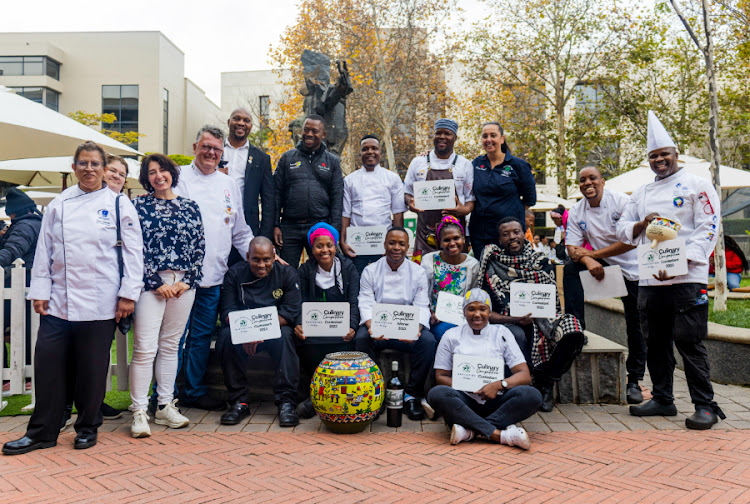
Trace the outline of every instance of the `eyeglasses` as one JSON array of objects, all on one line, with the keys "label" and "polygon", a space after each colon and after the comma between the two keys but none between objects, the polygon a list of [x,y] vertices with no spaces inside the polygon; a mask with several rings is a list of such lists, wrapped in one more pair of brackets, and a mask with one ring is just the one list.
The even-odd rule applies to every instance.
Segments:
[{"label": "eyeglasses", "polygon": [[208,145],[201,145],[200,147],[201,151],[205,153],[209,153],[213,150],[217,155],[221,155],[223,151],[223,148],[219,147],[212,147]]},{"label": "eyeglasses", "polygon": [[84,161],[80,160],[76,162],[76,166],[80,169],[84,169],[90,166],[94,169],[99,169],[102,165],[102,163],[95,161]]}]

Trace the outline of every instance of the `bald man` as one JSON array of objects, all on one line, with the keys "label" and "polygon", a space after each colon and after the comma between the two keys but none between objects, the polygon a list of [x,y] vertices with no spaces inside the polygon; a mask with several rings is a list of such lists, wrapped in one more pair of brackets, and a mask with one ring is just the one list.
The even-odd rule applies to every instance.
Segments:
[{"label": "bald man", "polygon": [[[237,108],[231,114],[227,122],[229,133],[225,141],[222,163],[224,165],[221,169],[235,180],[243,197],[244,216],[254,235],[272,238],[273,234],[273,216],[275,196],[275,191],[271,168],[271,161],[269,155],[263,152],[249,142],[248,137],[252,129],[252,116],[246,108]],[[243,259],[235,250],[230,258],[230,265]],[[259,211],[259,200],[262,208],[262,217]]]},{"label": "bald man", "polygon": [[[236,425],[249,416],[250,385],[247,378],[247,357],[266,351],[274,361],[276,375],[273,385],[275,403],[278,408],[279,425],[283,427],[293,427],[300,422],[296,411],[299,376],[299,359],[296,353],[292,329],[301,311],[301,295],[297,271],[292,267],[274,262],[275,250],[270,240],[261,236],[251,240],[246,260],[232,266],[226,274],[221,288],[220,309],[222,328],[217,349],[221,358],[222,370],[231,408],[221,416],[221,424]],[[232,343],[228,317],[230,312],[272,306],[276,306],[281,330],[281,338],[259,342],[236,345]]]}]

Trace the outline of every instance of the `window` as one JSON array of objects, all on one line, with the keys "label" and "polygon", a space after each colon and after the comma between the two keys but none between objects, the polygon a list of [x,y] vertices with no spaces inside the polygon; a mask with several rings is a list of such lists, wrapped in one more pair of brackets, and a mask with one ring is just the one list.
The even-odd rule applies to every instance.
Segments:
[{"label": "window", "polygon": [[169,93],[167,89],[163,89],[163,153],[166,154],[168,153],[168,135],[169,113]]},{"label": "window", "polygon": [[19,76],[23,75],[30,76],[41,76],[46,75],[59,81],[60,65],[61,64],[45,56],[0,56],[0,75],[7,76]]},{"label": "window", "polygon": [[11,87],[17,94],[38,103],[42,104],[55,111],[59,111],[59,93],[51,89],[44,87]]},{"label": "window", "polygon": [[[116,118],[114,123],[103,125],[103,128],[124,133],[132,131],[138,131],[138,112],[139,90],[138,85],[102,85],[102,113],[107,114],[114,114]],[[137,149],[137,141],[131,147]]]},{"label": "window", "polygon": [[259,96],[259,114],[261,123],[264,125],[266,124],[269,118],[270,112],[270,96]]}]

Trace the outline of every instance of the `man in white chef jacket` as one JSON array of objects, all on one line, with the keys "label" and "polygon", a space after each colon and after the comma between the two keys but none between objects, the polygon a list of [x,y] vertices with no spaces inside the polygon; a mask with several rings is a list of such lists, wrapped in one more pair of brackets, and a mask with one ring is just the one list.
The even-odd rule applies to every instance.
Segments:
[{"label": "man in white chef jacket", "polygon": [[720,215],[719,198],[710,180],[685,172],[678,163],[678,153],[675,144],[653,112],[649,111],[648,122],[648,161],[657,178],[634,192],[617,226],[618,238],[625,243],[636,245],[649,242],[645,235],[645,229],[655,216],[672,218],[681,224],[677,237],[685,240],[688,274],[669,277],[666,271],[660,271],[651,278],[640,278],[638,304],[643,334],[646,338],[648,351],[647,362],[653,385],[653,399],[642,405],[630,406],[630,414],[637,416],[675,416],[677,411],[673,401],[673,376],[675,364],[673,341],[682,358],[690,395],[696,412],[685,420],[689,429],[709,429],[725,416],[714,400],[710,377],[708,356],[703,341],[707,338],[708,304],[706,290],[709,257],[715,245]]},{"label": "man in white chef jacket", "polygon": [[[393,349],[410,355],[410,377],[404,389],[404,409],[408,417],[413,420],[422,420],[425,414],[421,403],[425,396],[425,383],[432,368],[437,347],[437,341],[429,329],[430,318],[427,277],[422,267],[407,259],[407,253],[409,246],[409,236],[403,227],[392,227],[385,236],[385,256],[374,263],[366,267],[361,278],[360,291],[358,298],[361,324],[355,335],[354,343],[356,350],[368,353],[376,363],[376,353],[384,349]],[[415,306],[420,308],[420,333],[416,341],[403,341],[392,339],[384,339],[382,335],[372,333],[371,327],[373,307],[375,303],[382,303]]]},{"label": "man in white chef jacket", "polygon": [[[65,190],[49,204],[43,218],[36,250],[28,299],[33,301],[34,310],[41,315],[34,359],[36,390],[36,404],[24,437],[3,445],[3,453],[13,455],[56,445],[64,410],[69,376],[76,378],[75,401],[78,412],[74,445],[76,449],[88,448],[97,444],[97,431],[102,422],[100,407],[104,398],[111,346],[117,322],[132,313],[143,286],[143,244],[140,224],[135,208],[126,197],[119,197],[104,184],[106,157],[101,147],[92,141],[79,146],[74,156],[73,170],[80,183]],[[117,205],[119,205],[123,269],[121,278],[117,247]]]},{"label": "man in white chef jacket", "polygon": [[221,285],[228,266],[228,259],[233,245],[244,258],[253,235],[244,218],[242,195],[235,181],[217,169],[224,148],[224,134],[220,128],[205,126],[199,130],[193,148],[195,158],[192,165],[182,166],[178,184],[174,191],[177,195],[194,200],[199,205],[204,225],[206,246],[202,280],[197,290],[194,304],[191,313],[182,361],[182,374],[185,382],[180,392],[180,406],[193,407],[209,410],[222,410],[227,406],[224,401],[210,397],[205,382],[205,376],[210,351],[211,335],[216,326]]}]

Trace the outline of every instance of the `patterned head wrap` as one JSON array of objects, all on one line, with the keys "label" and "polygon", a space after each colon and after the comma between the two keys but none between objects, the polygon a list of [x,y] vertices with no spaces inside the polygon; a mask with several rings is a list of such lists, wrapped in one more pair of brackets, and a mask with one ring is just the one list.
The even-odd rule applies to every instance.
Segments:
[{"label": "patterned head wrap", "polygon": [[452,132],[457,135],[458,129],[458,123],[451,119],[444,118],[440,118],[435,122],[434,127],[434,131],[437,131],[439,129],[446,129]]},{"label": "patterned head wrap", "polygon": [[449,224],[453,224],[458,226],[462,234],[466,234],[458,219],[454,216],[450,215],[447,215],[442,218],[436,229],[436,236],[439,240],[441,230],[445,225]]},{"label": "patterned head wrap", "polygon": [[485,291],[480,288],[473,288],[466,293],[463,305],[464,310],[471,302],[478,302],[486,304],[492,311],[492,306],[489,294]]},{"label": "patterned head wrap", "polygon": [[309,244],[312,248],[314,242],[317,237],[322,236],[329,236],[333,241],[336,246],[338,244],[339,236],[339,232],[332,226],[324,222],[319,222],[311,227],[307,235]]}]

